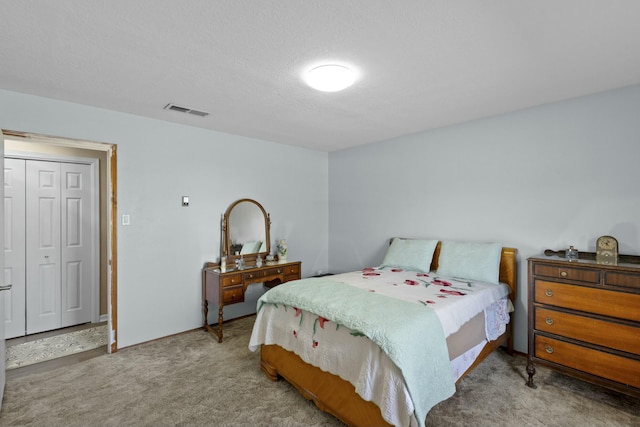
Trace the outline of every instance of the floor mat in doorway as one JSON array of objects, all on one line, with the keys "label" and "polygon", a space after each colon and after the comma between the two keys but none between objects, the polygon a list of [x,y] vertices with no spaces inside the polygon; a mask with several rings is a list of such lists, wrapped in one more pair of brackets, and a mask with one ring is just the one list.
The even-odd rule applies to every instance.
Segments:
[{"label": "floor mat in doorway", "polygon": [[95,349],[101,346],[107,345],[107,325],[102,325],[97,327],[72,332],[60,335],[36,340],[7,347],[6,352],[6,369],[9,370],[77,353]]}]

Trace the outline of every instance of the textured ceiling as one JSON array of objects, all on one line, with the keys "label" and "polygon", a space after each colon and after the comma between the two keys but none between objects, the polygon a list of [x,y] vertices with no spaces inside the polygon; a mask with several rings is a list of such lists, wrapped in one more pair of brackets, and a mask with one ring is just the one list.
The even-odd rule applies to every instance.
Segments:
[{"label": "textured ceiling", "polygon": [[[535,1],[473,0],[385,0],[108,0],[28,0],[0,2],[0,88],[292,145],[327,151],[360,145],[592,93],[640,83],[640,0],[539,0]],[[324,61],[352,65],[360,75],[358,82],[343,92],[331,93],[316,92],[303,84],[302,72]],[[169,103],[208,112],[207,118],[162,109]]]}]

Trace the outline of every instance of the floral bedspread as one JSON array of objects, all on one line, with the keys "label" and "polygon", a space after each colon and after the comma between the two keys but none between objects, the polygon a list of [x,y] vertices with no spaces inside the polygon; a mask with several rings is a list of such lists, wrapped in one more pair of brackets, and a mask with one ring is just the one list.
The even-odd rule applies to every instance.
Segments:
[{"label": "floral bedspread", "polygon": [[496,284],[451,277],[441,276],[434,272],[425,273],[395,268],[376,268],[372,267],[357,271],[331,276],[332,280],[338,281],[387,296],[428,306],[434,310],[440,319],[445,335],[448,336],[458,330],[463,324],[495,302],[509,295],[510,289],[506,284]]}]

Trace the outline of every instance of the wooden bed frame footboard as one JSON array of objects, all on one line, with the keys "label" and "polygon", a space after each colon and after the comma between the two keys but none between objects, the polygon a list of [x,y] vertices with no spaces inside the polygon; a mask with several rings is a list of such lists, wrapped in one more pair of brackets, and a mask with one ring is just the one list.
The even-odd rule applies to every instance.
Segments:
[{"label": "wooden bed frame footboard", "polygon": [[[363,400],[356,392],[353,385],[337,376],[322,370],[305,362],[296,354],[276,345],[262,345],[261,350],[261,368],[269,379],[276,381],[280,376],[295,387],[305,398],[313,401],[319,409],[331,414],[350,426],[390,426],[383,418],[379,408],[372,402]],[[500,265],[500,281],[509,285],[511,289],[510,300],[514,303],[516,296],[517,272],[517,248],[503,248]],[[495,340],[487,343],[474,363],[461,377],[459,381],[478,365],[490,354],[501,346],[505,346],[509,354],[513,354],[512,320],[508,326],[506,332]],[[437,258],[439,254],[440,244],[437,245],[432,266],[434,272],[437,268]]]}]

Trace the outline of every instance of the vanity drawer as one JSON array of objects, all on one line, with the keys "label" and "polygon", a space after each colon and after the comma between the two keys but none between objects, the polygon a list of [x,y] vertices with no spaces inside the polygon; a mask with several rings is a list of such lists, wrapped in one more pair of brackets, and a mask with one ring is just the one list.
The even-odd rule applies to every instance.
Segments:
[{"label": "vanity drawer", "polygon": [[624,357],[558,340],[540,335],[535,335],[535,356],[538,358],[614,381],[640,389],[640,360]]},{"label": "vanity drawer", "polygon": [[301,278],[300,265],[297,264],[295,265],[286,266],[285,269],[284,273],[285,277],[285,281],[297,280]]},{"label": "vanity drawer", "polygon": [[640,356],[640,339],[629,339],[629,337],[640,337],[640,328],[628,325],[562,312],[545,308],[535,308],[535,329],[570,338],[635,354]]},{"label": "vanity drawer", "polygon": [[635,321],[640,321],[640,295],[582,286],[540,280],[535,279],[535,302],[555,306]]},{"label": "vanity drawer", "polygon": [[264,277],[266,272],[262,270],[258,270],[254,271],[248,272],[243,275],[245,281],[253,281],[256,279],[260,279]]},{"label": "vanity drawer", "polygon": [[535,264],[533,274],[537,276],[543,276],[556,279],[565,280],[570,280],[596,284],[600,282],[600,270],[592,270],[581,268],[575,268],[563,265],[543,264]]},{"label": "vanity drawer", "polygon": [[221,276],[220,281],[220,282],[223,287],[240,285],[243,281],[242,275],[240,274],[234,274],[230,275],[225,275]]},{"label": "vanity drawer", "polygon": [[223,291],[223,300],[225,305],[230,304],[238,303],[240,302],[244,302],[244,289],[242,285],[238,286],[230,287],[225,287]]},{"label": "vanity drawer", "polygon": [[283,269],[282,267],[271,267],[273,268],[266,269],[264,272],[265,276],[273,276],[282,274],[284,270]]}]

